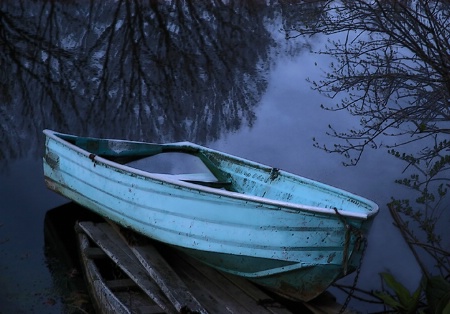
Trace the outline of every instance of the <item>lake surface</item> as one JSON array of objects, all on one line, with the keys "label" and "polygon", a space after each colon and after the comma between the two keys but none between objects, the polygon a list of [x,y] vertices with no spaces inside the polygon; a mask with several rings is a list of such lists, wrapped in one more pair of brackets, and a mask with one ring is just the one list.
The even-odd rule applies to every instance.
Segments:
[{"label": "lake surface", "polygon": [[[325,134],[329,124],[349,128],[359,121],[343,112],[336,113],[322,110],[320,104],[330,104],[330,100],[312,90],[307,78],[319,78],[331,59],[311,52],[323,46],[327,38],[319,37],[287,39],[283,28],[293,27],[299,23],[313,23],[318,11],[317,5],[253,2],[210,2],[192,3],[151,2],[147,5],[130,1],[79,2],[1,1],[0,7],[0,198],[0,313],[54,313],[75,311],[77,302],[84,296],[72,296],[70,303],[57,279],[44,234],[44,220],[47,212],[68,201],[46,189],[42,174],[43,129],[48,128],[78,135],[162,142],[188,140],[336,186],[373,200],[382,208],[373,225],[358,285],[362,289],[376,289],[380,287],[379,272],[389,271],[410,288],[415,288],[421,278],[419,268],[391,220],[385,204],[394,196],[408,195],[408,191],[395,184],[394,180],[400,177],[404,165],[381,149],[368,151],[356,167],[342,167],[343,157],[326,153],[313,147],[313,137],[326,144],[333,140]],[[350,307],[367,312],[367,304],[351,300]],[[332,288],[332,292],[343,302],[346,295]],[[66,274],[70,279],[80,276],[69,268]],[[351,285],[354,275],[350,275],[341,282]]]}]

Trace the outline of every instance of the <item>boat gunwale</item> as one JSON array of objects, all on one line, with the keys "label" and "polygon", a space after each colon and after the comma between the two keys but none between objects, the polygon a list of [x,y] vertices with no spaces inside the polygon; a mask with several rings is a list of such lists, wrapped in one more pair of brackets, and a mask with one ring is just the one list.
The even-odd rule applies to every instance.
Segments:
[{"label": "boat gunwale", "polygon": [[[179,187],[183,187],[189,189],[236,199],[248,202],[252,202],[275,207],[279,210],[300,212],[310,212],[335,216],[337,211],[333,208],[329,208],[299,204],[276,200],[219,189],[170,178],[167,174],[152,173],[115,162],[94,154],[66,140],[58,135],[77,138],[77,136],[62,133],[47,129],[43,131],[46,136],[64,145],[69,147],[73,150],[86,156],[93,161],[100,162],[113,168],[136,175],[155,180],[161,183],[168,183]],[[339,215],[354,218],[366,220],[378,213],[379,209],[377,204],[369,200],[362,197],[340,189],[284,171],[280,170],[282,174],[306,179],[307,183],[315,183],[336,191],[343,192],[346,198],[352,198],[371,207],[371,209],[364,213],[354,212],[343,210],[338,210]],[[187,141],[167,144],[155,144],[157,145],[174,147],[174,146],[195,148],[206,151],[215,152],[215,150],[196,144]],[[217,152],[223,155],[254,165],[270,168],[271,167],[239,157],[225,153]],[[142,144],[154,144],[140,141],[113,139],[101,139],[93,138],[91,139],[104,140],[118,142]]]}]

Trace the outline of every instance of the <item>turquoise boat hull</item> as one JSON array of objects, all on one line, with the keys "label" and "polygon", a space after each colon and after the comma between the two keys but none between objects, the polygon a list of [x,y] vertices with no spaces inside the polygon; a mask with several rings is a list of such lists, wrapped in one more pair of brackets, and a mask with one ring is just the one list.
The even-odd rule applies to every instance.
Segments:
[{"label": "turquoise boat hull", "polygon": [[[45,182],[50,189],[123,226],[128,227],[150,238],[172,245],[214,268],[244,277],[291,299],[308,301],[323,292],[332,283],[358,267],[362,251],[361,238],[369,229],[371,222],[378,212],[378,206],[369,200],[342,190],[277,169],[187,142],[164,144],[155,144],[121,140],[86,138],[45,130],[45,154],[43,159]],[[133,161],[171,152],[188,154],[197,158],[208,168],[210,174],[188,174],[174,175],[147,171],[133,167]]]}]

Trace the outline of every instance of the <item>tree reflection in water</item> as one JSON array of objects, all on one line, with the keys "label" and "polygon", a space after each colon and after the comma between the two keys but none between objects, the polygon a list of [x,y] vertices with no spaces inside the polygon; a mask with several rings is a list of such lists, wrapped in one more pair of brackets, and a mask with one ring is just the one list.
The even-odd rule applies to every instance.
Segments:
[{"label": "tree reflection in water", "polygon": [[255,119],[254,110],[267,86],[266,79],[275,42],[266,24],[275,19],[279,11],[260,1],[219,1],[195,3],[175,1],[154,1],[144,4],[140,1],[68,2],[26,1],[1,1],[0,7],[0,62],[2,69],[0,76],[0,133],[1,143],[0,160],[5,161],[22,156],[31,149],[37,154],[42,144],[41,129],[48,128],[84,135],[116,137],[153,141],[189,140],[201,143],[216,139],[225,132],[236,130],[243,125],[251,125]]}]

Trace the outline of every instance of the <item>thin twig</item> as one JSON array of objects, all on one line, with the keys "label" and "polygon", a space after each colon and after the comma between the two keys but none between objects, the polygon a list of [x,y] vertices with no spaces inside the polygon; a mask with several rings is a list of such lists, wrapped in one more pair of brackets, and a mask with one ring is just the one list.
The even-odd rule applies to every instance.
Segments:
[{"label": "thin twig", "polygon": [[423,275],[425,275],[427,279],[429,279],[429,275],[424,264],[422,262],[415,248],[412,244],[408,239],[409,238],[405,230],[405,224],[401,218],[398,214],[398,213],[392,205],[393,204],[388,204],[389,212],[390,210],[391,215],[395,222],[395,224],[400,231],[407,244],[414,256],[420,267],[422,271]]}]

